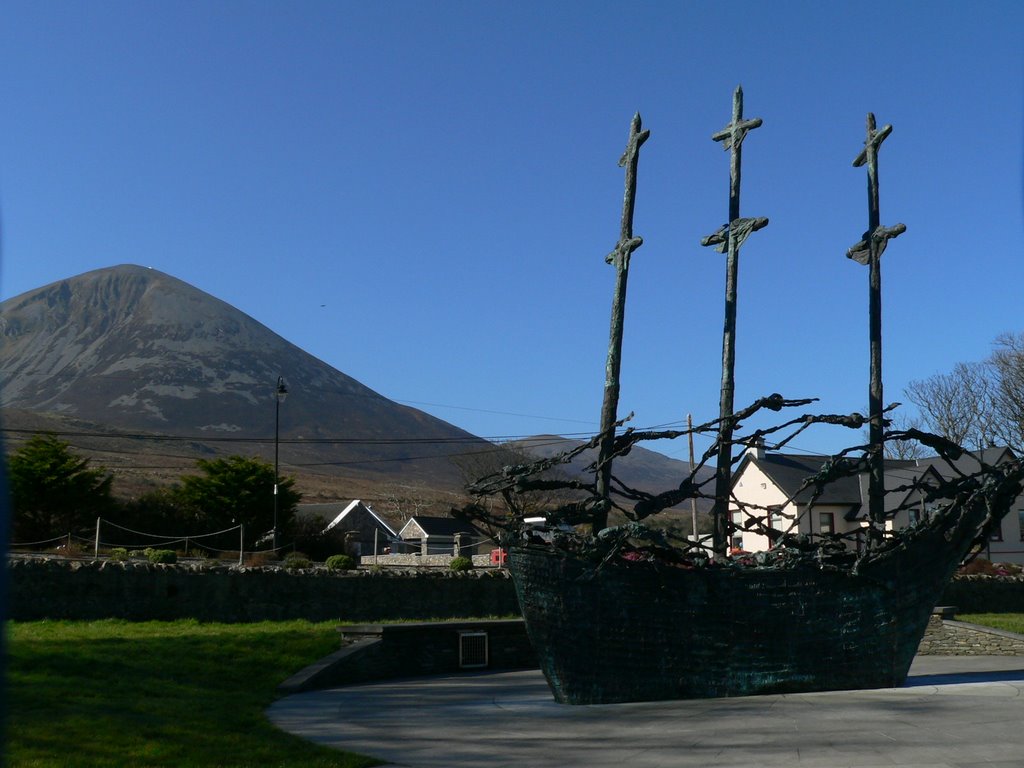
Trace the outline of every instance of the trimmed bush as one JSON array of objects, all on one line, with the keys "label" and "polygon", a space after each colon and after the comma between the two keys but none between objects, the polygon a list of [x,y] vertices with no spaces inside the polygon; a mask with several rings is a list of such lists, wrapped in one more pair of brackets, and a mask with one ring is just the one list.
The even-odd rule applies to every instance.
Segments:
[{"label": "trimmed bush", "polygon": [[326,567],[330,570],[342,570],[346,571],[355,569],[357,565],[354,558],[346,554],[336,554],[327,558],[325,562]]},{"label": "trimmed bush", "polygon": [[158,564],[172,564],[177,562],[177,554],[174,550],[162,549],[146,549],[146,556],[151,563]]},{"label": "trimmed bush", "polygon": [[129,559],[129,554],[127,549],[123,547],[115,547],[110,550],[109,555],[109,559],[113,561],[125,561]]},{"label": "trimmed bush", "polygon": [[311,565],[311,561],[304,553],[298,552],[292,552],[285,556],[283,563],[283,567],[290,570],[295,570],[309,568]]},{"label": "trimmed bush", "polygon": [[473,566],[472,558],[461,556],[452,559],[450,565],[450,569],[454,571],[462,571],[471,570]]}]

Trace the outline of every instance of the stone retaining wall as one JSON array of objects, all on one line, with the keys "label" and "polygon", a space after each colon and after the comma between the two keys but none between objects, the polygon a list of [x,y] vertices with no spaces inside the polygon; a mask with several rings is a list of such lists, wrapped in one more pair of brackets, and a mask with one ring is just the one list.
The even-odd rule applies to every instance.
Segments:
[{"label": "stone retaining wall", "polygon": [[[399,567],[449,567],[454,556],[450,554],[434,554],[424,556],[418,553],[409,553],[405,554],[363,555],[360,559],[360,564],[364,566]],[[481,568],[490,566],[490,554],[471,556],[474,567]]]},{"label": "stone retaining wall", "polygon": [[537,657],[528,639],[522,619],[488,621],[460,621],[343,626],[339,628],[346,645],[336,652],[294,675],[279,686],[280,693],[291,693],[392,678],[465,672],[460,654],[463,633],[485,634],[487,647],[486,661],[479,667],[491,670],[534,669],[538,667]]},{"label": "stone retaining wall", "polygon": [[918,655],[973,655],[1024,656],[1024,636],[992,628],[957,621],[934,614],[930,619],[925,635],[918,649]]},{"label": "stone retaining wall", "polygon": [[[8,559],[9,618],[16,620],[124,618],[134,620],[193,618],[204,621],[240,622],[291,619],[354,621],[417,620],[519,615],[513,584],[504,570],[488,568],[456,573],[442,567],[432,570],[385,568],[344,573],[315,570],[287,571],[279,567],[242,567],[214,564],[154,565],[144,561],[76,561],[50,557],[12,557]],[[934,617],[918,652],[926,654],[1024,655],[1024,638],[996,630]],[[955,578],[944,594],[944,603],[958,606],[961,612],[1024,612],[1024,578],[971,576]]]},{"label": "stone retaining wall", "polygon": [[8,559],[9,617],[14,620],[123,618],[133,620],[170,620],[189,617],[204,621],[243,622],[292,619],[352,621],[375,621],[401,619],[436,619],[519,615],[513,584],[504,570],[491,569],[460,572],[396,570],[333,572],[324,569],[291,571],[278,567],[243,567],[214,564],[156,565],[141,561],[71,561],[58,558],[12,558]]}]

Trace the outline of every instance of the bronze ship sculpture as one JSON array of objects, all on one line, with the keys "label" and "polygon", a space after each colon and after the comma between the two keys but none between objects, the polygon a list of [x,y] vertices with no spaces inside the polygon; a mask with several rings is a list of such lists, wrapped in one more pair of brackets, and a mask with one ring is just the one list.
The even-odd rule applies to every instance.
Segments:
[{"label": "bronze ship sculpture", "polygon": [[[869,229],[846,256],[869,267],[870,414],[798,414],[775,426],[743,432],[743,422],[761,412],[801,408],[815,401],[770,395],[738,410],[733,403],[738,261],[743,241],[768,224],[768,219],[740,217],[741,150],[744,139],[762,120],[743,118],[743,90],[736,88],[730,125],[711,136],[730,153],[729,222],[701,242],[726,254],[726,292],[719,418],[685,430],[637,431],[618,416],[619,376],[627,282],[631,256],[644,242],[632,232],[639,153],[649,134],[636,114],[621,162],[626,175],[620,239],[607,260],[617,271],[599,432],[590,442],[551,458],[502,468],[469,486],[480,497],[513,497],[536,490],[559,489],[574,496],[547,513],[544,527],[489,513],[483,504],[471,505],[461,513],[504,530],[511,570],[528,633],[556,700],[572,705],[898,686],[904,682],[931,613],[951,575],[1002,518],[1022,491],[1024,468],[1017,458],[990,466],[947,439],[914,429],[892,430],[882,395],[880,258],[888,242],[907,228],[879,224],[878,151],[892,127],[879,128],[869,113],[865,146],[853,163],[868,168]],[[866,475],[867,518],[856,547],[849,536],[801,534],[795,520],[789,530],[774,529],[765,509],[752,509],[734,496],[732,485],[735,446],[751,447],[770,436],[780,448],[815,423],[869,431],[869,442],[837,453],[799,488],[814,501],[836,480]],[[613,476],[613,461],[641,442],[696,434],[715,434],[714,443],[677,487],[650,494],[624,485]],[[935,451],[948,470],[923,474],[894,491],[913,491],[933,512],[899,531],[887,525],[884,446],[887,440],[913,440]],[[677,541],[646,521],[663,511],[697,496],[713,499],[711,544]],[[597,449],[592,482],[553,477],[548,472],[588,449]],[[740,529],[771,535],[774,545],[766,552],[730,556],[729,534]],[[713,459],[716,463],[713,494],[696,478]],[[608,527],[613,510],[624,522]]]}]

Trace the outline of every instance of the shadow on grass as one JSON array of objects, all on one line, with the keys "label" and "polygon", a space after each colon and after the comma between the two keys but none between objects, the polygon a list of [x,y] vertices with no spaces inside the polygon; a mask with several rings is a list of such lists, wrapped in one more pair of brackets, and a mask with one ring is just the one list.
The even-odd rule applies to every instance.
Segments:
[{"label": "shadow on grass", "polygon": [[277,684],[302,667],[337,648],[335,623],[280,622],[243,625],[205,624],[194,622],[30,622],[9,625],[9,677],[8,760],[10,765],[285,766],[330,766],[334,768],[357,768],[378,764],[375,760],[314,746],[272,727],[263,711],[274,699]]}]

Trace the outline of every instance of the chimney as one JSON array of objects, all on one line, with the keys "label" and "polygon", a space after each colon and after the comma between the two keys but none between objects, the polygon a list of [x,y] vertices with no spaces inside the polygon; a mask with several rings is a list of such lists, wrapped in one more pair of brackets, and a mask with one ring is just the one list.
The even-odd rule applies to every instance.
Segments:
[{"label": "chimney", "polygon": [[758,436],[748,447],[748,451],[752,453],[755,459],[765,459],[765,444],[762,436]]}]

